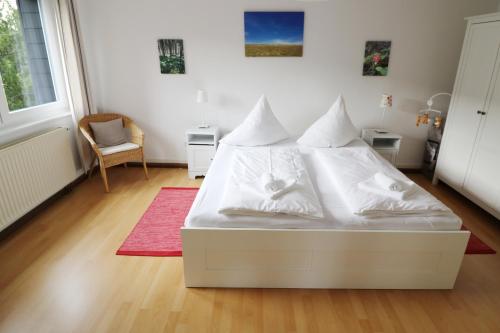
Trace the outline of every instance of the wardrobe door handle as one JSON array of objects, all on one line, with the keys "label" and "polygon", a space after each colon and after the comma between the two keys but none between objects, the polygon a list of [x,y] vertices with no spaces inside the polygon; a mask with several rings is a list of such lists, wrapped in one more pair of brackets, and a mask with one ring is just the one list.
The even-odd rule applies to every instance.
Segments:
[{"label": "wardrobe door handle", "polygon": [[477,114],[482,115],[486,115],[486,112],[479,110],[478,109]]}]

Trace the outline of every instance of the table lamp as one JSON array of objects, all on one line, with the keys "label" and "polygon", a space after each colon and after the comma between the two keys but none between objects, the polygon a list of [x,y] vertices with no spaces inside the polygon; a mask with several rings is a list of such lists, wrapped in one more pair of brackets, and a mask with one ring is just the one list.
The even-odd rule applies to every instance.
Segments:
[{"label": "table lamp", "polygon": [[[197,100],[196,100],[198,104],[203,104],[208,102],[208,95],[206,91],[199,89],[197,92]],[[206,111],[204,111],[202,112],[203,118],[202,122],[199,126],[198,124],[198,128],[207,128],[211,127],[207,124],[206,119]]]},{"label": "table lamp", "polygon": [[[385,114],[387,110],[391,108],[393,103],[393,99],[392,95],[388,94],[382,94],[382,97],[380,102],[379,107],[383,109],[382,113],[381,122],[381,127],[383,127],[384,123]],[[387,131],[381,128],[380,129],[376,129],[375,132],[381,134],[388,133]]]}]

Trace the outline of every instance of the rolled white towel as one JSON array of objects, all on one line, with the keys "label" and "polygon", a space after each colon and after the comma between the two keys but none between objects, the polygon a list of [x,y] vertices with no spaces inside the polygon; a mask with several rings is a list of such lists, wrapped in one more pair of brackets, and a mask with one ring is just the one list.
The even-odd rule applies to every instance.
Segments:
[{"label": "rolled white towel", "polygon": [[298,180],[294,179],[289,179],[287,180],[277,180],[282,183],[280,184],[281,188],[273,193],[272,193],[270,197],[273,201],[277,199],[283,195],[293,190]]},{"label": "rolled white towel", "polygon": [[371,193],[385,197],[389,197],[396,200],[407,200],[414,193],[417,188],[414,182],[410,181],[398,180],[398,184],[401,186],[402,190],[400,191],[383,188],[377,180],[375,175],[368,179],[359,183],[358,184],[358,188]]},{"label": "rolled white towel", "polygon": [[374,175],[374,179],[377,184],[383,189],[385,190],[401,192],[405,190],[405,184],[399,180],[393,178],[383,173],[379,172]]},{"label": "rolled white towel", "polygon": [[275,180],[274,176],[270,173],[263,173],[260,179],[261,185],[265,192],[269,193],[273,193],[280,190],[283,186],[282,182],[278,181],[280,180]]},{"label": "rolled white towel", "polygon": [[270,173],[266,173],[261,176],[260,181],[262,187],[267,195],[273,200],[275,200],[292,190],[296,184],[297,180],[292,178],[288,179],[277,179]]}]

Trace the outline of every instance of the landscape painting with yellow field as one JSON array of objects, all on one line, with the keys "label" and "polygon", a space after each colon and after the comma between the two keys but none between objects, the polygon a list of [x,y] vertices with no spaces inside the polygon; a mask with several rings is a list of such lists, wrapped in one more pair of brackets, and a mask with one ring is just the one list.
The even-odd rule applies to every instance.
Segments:
[{"label": "landscape painting with yellow field", "polygon": [[244,16],[245,22],[245,55],[248,57],[302,57],[303,53],[304,12],[245,12]]}]

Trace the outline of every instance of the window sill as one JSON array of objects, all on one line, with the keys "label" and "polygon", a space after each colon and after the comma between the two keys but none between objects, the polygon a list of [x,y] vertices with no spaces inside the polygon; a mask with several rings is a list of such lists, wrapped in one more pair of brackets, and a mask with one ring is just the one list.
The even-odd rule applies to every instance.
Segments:
[{"label": "window sill", "polygon": [[72,116],[72,113],[68,111],[64,111],[66,112],[61,113],[48,117],[38,120],[22,124],[23,125],[16,125],[11,127],[7,124],[0,125],[0,136],[4,135],[8,135],[16,132],[28,129],[31,127],[33,127],[49,122],[61,119]]}]

